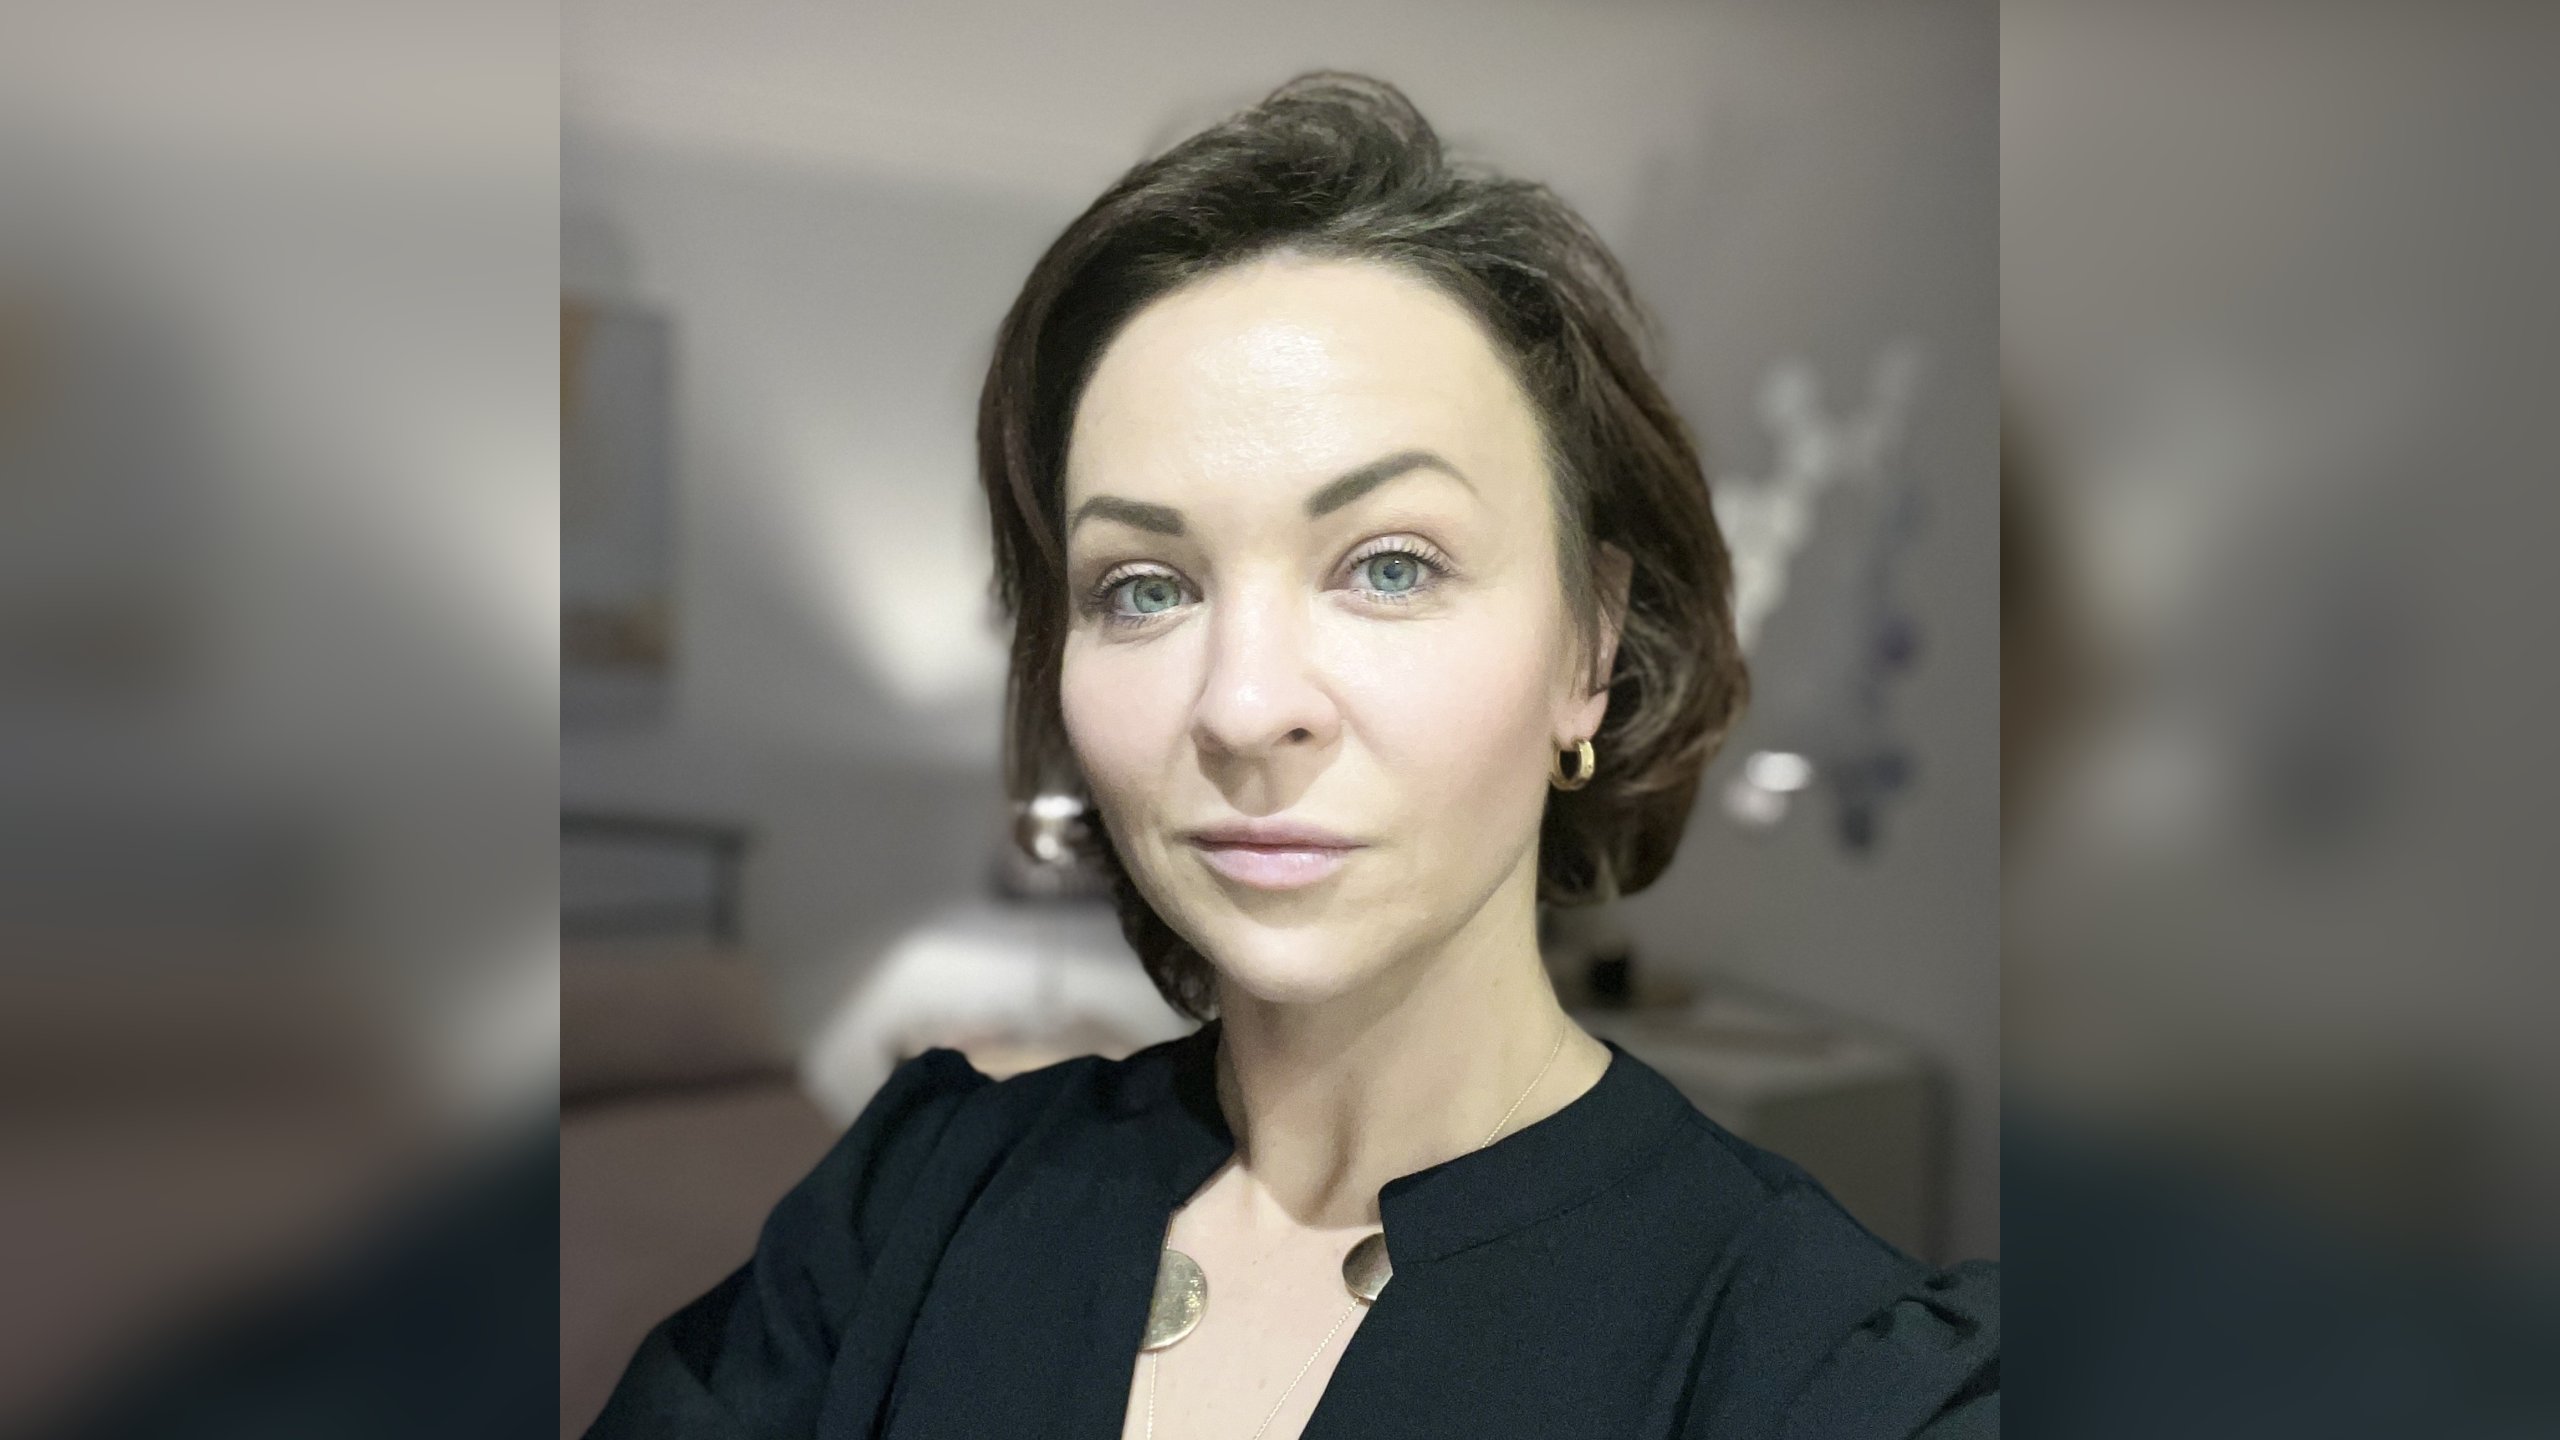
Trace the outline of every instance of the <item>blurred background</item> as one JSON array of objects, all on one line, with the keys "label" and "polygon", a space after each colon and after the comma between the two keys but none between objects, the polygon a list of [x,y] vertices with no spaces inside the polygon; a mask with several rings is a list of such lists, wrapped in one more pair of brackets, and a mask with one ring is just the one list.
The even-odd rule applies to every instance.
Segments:
[{"label": "blurred background", "polygon": [[521,5],[109,4],[0,7],[0,1433],[497,1434],[531,1407],[550,1429],[556,1319],[556,446],[556,29]]},{"label": "blurred background", "polygon": [[2560,1329],[2549,1316],[2560,1184],[2560,980],[2551,928],[2555,570],[2554,328],[2560,207],[2551,160],[2560,11],[2532,5],[2115,4],[2020,0],[2002,9],[2003,689],[2008,1256],[2022,1374],[2038,1377],[2036,1425],[2074,1434],[2560,1434]]},{"label": "blurred background", "polygon": [[1458,150],[1553,186],[1605,236],[1660,321],[1661,374],[1701,437],[1738,562],[1758,698],[1706,789],[1677,866],[1648,893],[1607,912],[1557,917],[1549,955],[1587,1024],[1644,1054],[1731,1126],[1807,1163],[1881,1234],[1940,1260],[1998,1253],[1997,16],[1988,3],[1024,4],[1001,0],[919,7],[574,0],[563,12],[563,406],[564,1427],[590,1415],[645,1327],[744,1259],[759,1219],[907,1052],[954,1043],[995,1073],[1086,1050],[1119,1053],[1187,1029],[1152,995],[1104,908],[1063,876],[1003,859],[1018,825],[1036,841],[1074,817],[1008,813],[996,764],[1003,663],[973,451],[974,402],[996,323],[1047,242],[1128,166],[1307,68],[1355,68],[1403,86]]}]

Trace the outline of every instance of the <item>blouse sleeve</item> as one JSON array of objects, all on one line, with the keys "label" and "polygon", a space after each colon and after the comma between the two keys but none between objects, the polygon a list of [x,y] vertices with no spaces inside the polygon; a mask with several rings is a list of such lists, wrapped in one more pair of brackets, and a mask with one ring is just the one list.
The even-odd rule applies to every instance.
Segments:
[{"label": "blouse sleeve", "polygon": [[1922,1440],[1973,1440],[1998,1434],[2000,1323],[1999,1270],[1993,1262],[1969,1261],[1948,1270],[1928,1273],[1854,1328],[1817,1369],[1791,1408],[1783,1434],[1791,1440],[1841,1436],[1918,1437]]},{"label": "blouse sleeve", "polygon": [[954,1050],[932,1050],[901,1065],[817,1168],[780,1201],[765,1223],[754,1256],[723,1283],[660,1324],[644,1339],[587,1440],[682,1436],[692,1440],[758,1440],[814,1433],[833,1368],[853,1326],[881,1319],[903,1337],[904,1318],[862,1314],[866,1294],[904,1268],[912,1242],[899,1222],[913,1206],[931,1203],[935,1152],[969,1094],[990,1083]]}]

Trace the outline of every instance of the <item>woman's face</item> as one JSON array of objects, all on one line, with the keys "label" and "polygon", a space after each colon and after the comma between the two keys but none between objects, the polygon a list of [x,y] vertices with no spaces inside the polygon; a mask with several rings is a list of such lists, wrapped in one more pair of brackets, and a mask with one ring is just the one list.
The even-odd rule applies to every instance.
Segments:
[{"label": "woman's face", "polygon": [[1065,643],[1061,697],[1070,738],[1122,857],[1159,913],[1216,965],[1223,986],[1277,1003],[1342,995],[1470,931],[1533,914],[1537,838],[1552,751],[1597,731],[1607,697],[1586,693],[1590,668],[1560,584],[1549,472],[1528,399],[1471,316],[1428,284],[1381,265],[1282,256],[1217,273],[1159,300],[1133,318],[1100,359],[1075,415],[1065,485],[1074,620]]}]

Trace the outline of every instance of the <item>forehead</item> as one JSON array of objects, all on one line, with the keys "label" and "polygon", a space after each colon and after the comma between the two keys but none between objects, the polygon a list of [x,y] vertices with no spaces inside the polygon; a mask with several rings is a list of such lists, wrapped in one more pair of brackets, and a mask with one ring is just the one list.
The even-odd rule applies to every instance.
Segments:
[{"label": "forehead", "polygon": [[1152,303],[1131,320],[1105,351],[1078,403],[1067,464],[1068,503],[1100,489],[1125,496],[1233,482],[1315,484],[1388,453],[1417,447],[1436,450],[1481,482],[1543,481],[1538,425],[1515,378],[1476,321],[1459,304],[1422,279],[1378,263],[1283,256],[1218,272]]}]

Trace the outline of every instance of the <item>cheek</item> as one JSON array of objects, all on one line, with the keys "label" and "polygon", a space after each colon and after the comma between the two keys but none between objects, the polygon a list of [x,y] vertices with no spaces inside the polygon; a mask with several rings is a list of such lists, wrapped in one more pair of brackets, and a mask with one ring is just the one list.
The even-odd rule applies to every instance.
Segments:
[{"label": "cheek", "polygon": [[1364,743],[1393,775],[1413,777],[1420,798],[1475,813],[1516,807],[1523,794],[1542,796],[1545,746],[1553,724],[1548,627],[1540,615],[1486,613],[1431,626],[1383,627],[1366,638],[1369,653],[1346,666],[1345,706]]},{"label": "cheek", "polygon": [[1143,802],[1149,789],[1170,772],[1184,738],[1183,719],[1187,712],[1185,669],[1179,645],[1107,645],[1071,636],[1063,657],[1060,699],[1067,735],[1097,800],[1115,812]]}]

